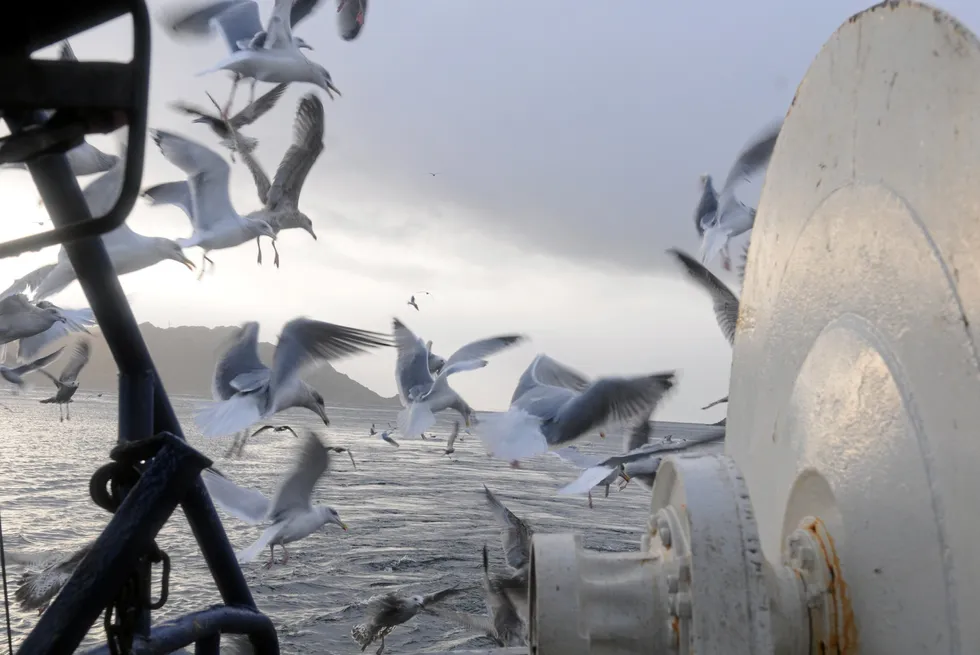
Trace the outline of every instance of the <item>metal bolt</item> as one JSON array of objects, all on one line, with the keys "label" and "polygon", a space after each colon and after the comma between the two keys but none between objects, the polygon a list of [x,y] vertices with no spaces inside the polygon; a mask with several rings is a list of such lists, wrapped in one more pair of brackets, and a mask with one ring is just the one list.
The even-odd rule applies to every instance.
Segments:
[{"label": "metal bolt", "polygon": [[667,587],[669,593],[674,594],[678,592],[679,583],[678,576],[669,573],[666,577]]},{"label": "metal bolt", "polygon": [[678,568],[678,575],[681,582],[688,584],[691,582],[691,571],[690,564],[687,561],[681,562]]},{"label": "metal bolt", "polygon": [[800,535],[794,534],[789,537],[788,543],[789,549],[789,556],[790,560],[798,560],[799,556],[799,551],[801,544],[801,540]]},{"label": "metal bolt", "polygon": [[693,609],[691,595],[685,592],[677,594],[675,604],[676,615],[682,618],[691,618]]}]

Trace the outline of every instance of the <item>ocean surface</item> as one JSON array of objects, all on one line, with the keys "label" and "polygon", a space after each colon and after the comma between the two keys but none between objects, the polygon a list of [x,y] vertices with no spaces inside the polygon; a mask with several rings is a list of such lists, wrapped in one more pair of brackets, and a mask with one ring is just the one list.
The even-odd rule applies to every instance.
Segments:
[{"label": "ocean surface", "polygon": [[[552,456],[538,457],[516,469],[488,457],[475,436],[462,435],[452,456],[442,454],[455,414],[445,412],[432,432],[439,440],[401,440],[399,449],[369,435],[369,427],[395,421],[395,409],[327,408],[332,425],[325,427],[312,414],[299,411],[281,415],[272,423],[317,429],[327,444],[351,448],[358,468],[343,454],[336,455],[313,500],[334,507],[350,529],[347,533],[334,525],[289,546],[289,564],[263,569],[268,552],[243,569],[259,607],[275,621],[283,653],[358,653],[359,648],[349,635],[351,626],[362,618],[362,601],[391,589],[418,595],[456,584],[475,588],[445,602],[446,608],[483,613],[480,554],[484,542],[490,547],[492,569],[503,570],[498,527],[483,498],[483,483],[506,505],[539,532],[580,532],[587,547],[610,551],[636,550],[646,522],[650,493],[635,482],[620,492],[614,484],[607,499],[594,489],[594,509],[588,509],[586,496],[555,496],[556,489],[577,477],[576,469]],[[42,389],[17,396],[0,393],[0,506],[6,550],[40,554],[70,552],[97,536],[110,517],[88,498],[90,475],[106,461],[116,436],[116,395],[77,392],[70,421],[59,422],[57,407],[39,404]],[[191,417],[200,399],[177,396],[171,399],[191,444],[207,455],[228,478],[271,495],[281,475],[289,469],[300,442],[288,433],[263,433],[248,443],[240,460],[223,457],[231,439],[206,439],[195,431]],[[221,602],[182,513],[178,510],[157,539],[172,561],[169,602],[153,615],[155,622]],[[398,627],[386,640],[386,653],[493,647],[491,641],[435,616],[424,615]],[[258,537],[262,528],[246,524],[218,510],[234,549],[244,549]],[[24,612],[11,602],[15,646],[37,622],[36,612]],[[586,452],[614,454],[622,447],[622,439],[612,437],[580,446]],[[104,642],[100,618],[83,645],[89,648]],[[8,585],[12,594],[23,568],[16,563],[8,565]]]}]

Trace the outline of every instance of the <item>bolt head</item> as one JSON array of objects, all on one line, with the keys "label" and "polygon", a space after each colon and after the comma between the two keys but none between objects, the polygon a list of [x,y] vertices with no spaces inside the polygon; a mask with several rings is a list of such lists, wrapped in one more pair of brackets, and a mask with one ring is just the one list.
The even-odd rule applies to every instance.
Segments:
[{"label": "bolt head", "polygon": [[688,584],[691,582],[691,571],[690,564],[687,561],[681,562],[678,568],[678,576],[681,583]]},{"label": "bolt head", "polygon": [[679,593],[676,597],[675,605],[676,609],[676,614],[681,618],[691,618],[693,611],[693,606],[690,594],[686,593]]},{"label": "bolt head", "polygon": [[673,594],[678,593],[679,584],[678,575],[668,574],[666,578],[668,593]]}]

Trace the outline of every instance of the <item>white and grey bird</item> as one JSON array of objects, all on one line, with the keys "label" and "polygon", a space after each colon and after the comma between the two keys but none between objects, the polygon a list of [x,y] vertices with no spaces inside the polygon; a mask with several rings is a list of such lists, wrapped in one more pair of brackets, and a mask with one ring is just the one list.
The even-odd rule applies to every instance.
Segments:
[{"label": "white and grey bird", "polygon": [[[84,140],[78,145],[65,152],[69,167],[73,175],[78,176],[92,175],[108,171],[120,162],[121,156],[106,153]],[[78,61],[68,41],[63,41],[59,49],[59,59],[63,61]],[[26,164],[22,162],[18,162],[0,165],[0,169],[17,169],[26,170]],[[54,112],[43,112],[50,117]]]},{"label": "white and grey bird", "polygon": [[8,367],[0,362],[0,377],[8,382],[18,388],[22,388],[26,385],[22,377],[31,372],[39,370],[53,363],[60,355],[64,349],[63,347],[49,354],[28,362],[12,367]]},{"label": "white and grey bird", "polygon": [[[258,139],[240,134],[241,129],[252,124],[272,109],[281,97],[288,84],[279,84],[250,103],[243,109],[227,119],[219,115],[214,115],[198,107],[179,101],[172,104],[172,108],[187,115],[195,116],[192,122],[205,124],[219,137],[221,145],[230,150],[234,162],[234,153],[240,151],[250,153],[258,146]],[[233,138],[233,130],[239,131],[237,139]]]},{"label": "white and grey bird", "polygon": [[248,47],[240,47],[216,65],[197,74],[202,75],[223,70],[231,71],[234,76],[232,94],[227,106],[231,105],[237,85],[244,79],[252,80],[252,95],[257,81],[277,83],[310,83],[322,88],[332,100],[334,94],[341,95],[332,80],[330,73],[320,64],[310,61],[302,52],[303,42],[297,42],[292,33],[292,11],[296,0],[275,0],[273,10],[266,27],[264,37],[260,37],[261,46],[257,48],[254,39]]},{"label": "white and grey bird", "polygon": [[730,270],[730,259],[727,254],[727,244],[730,239],[751,229],[754,223],[756,210],[743,204],[736,196],[735,192],[739,184],[767,166],[771,157],[782,126],[782,120],[769,126],[740,152],[729,171],[720,193],[715,192],[710,175],[702,175],[702,193],[695,215],[696,226],[701,237],[701,262],[707,263],[720,253],[724,251],[724,267]]},{"label": "white and grey bird", "polygon": [[[190,206],[179,205],[189,216],[193,229],[192,237],[176,241],[183,248],[198,246],[204,251],[200,276],[204,273],[206,263],[213,263],[208,256],[209,251],[235,247],[260,236],[266,236],[274,240],[276,236],[275,230],[265,221],[240,215],[233,206],[229,194],[230,167],[222,157],[210,149],[198,143],[172,133],[160,130],[150,130],[151,136],[160,149],[166,159],[185,173],[190,191]],[[151,200],[151,204],[172,203],[171,196],[165,193],[167,200],[161,200],[156,186],[145,191],[141,194]],[[173,193],[173,187],[165,187],[169,193]]]},{"label": "white and grey bird", "polygon": [[519,586],[515,587],[514,579],[510,577],[492,576],[489,571],[488,548],[484,545],[482,551],[482,579],[484,590],[484,598],[487,614],[481,615],[465,612],[459,612],[437,608],[432,610],[434,614],[456,622],[465,627],[479,632],[488,637],[501,647],[518,647],[527,645],[527,623],[512,600],[519,595]]},{"label": "white and grey bird", "polygon": [[[700,263],[690,256],[677,249],[669,249],[668,252],[677,258],[684,268],[690,278],[710,294],[717,323],[723,334],[731,346],[733,347],[739,311],[739,300],[727,285]],[[744,278],[745,258],[747,254],[747,245],[746,245],[739,270],[740,278]],[[706,409],[728,401],[728,395],[701,408]]]},{"label": "white and grey bird", "polygon": [[351,637],[361,648],[361,653],[371,644],[379,639],[381,643],[375,655],[383,653],[385,646],[385,638],[396,627],[407,622],[426,609],[450,596],[460,593],[461,589],[455,586],[424,595],[407,596],[394,591],[374,596],[367,601],[364,618],[361,623],[355,624],[351,630]]},{"label": "white and grey bird", "polygon": [[418,306],[414,295],[413,294],[407,304],[413,307],[418,311],[419,311],[419,307]]},{"label": "white and grey bird", "polygon": [[359,35],[363,27],[368,4],[368,0],[336,0],[337,6],[337,24],[339,33],[342,39],[346,41],[352,41]]},{"label": "white and grey bird", "polygon": [[67,319],[57,306],[42,306],[32,303],[22,293],[14,293],[0,298],[0,344],[5,344],[44,333],[57,323],[66,323]]},{"label": "white and grey bird", "polygon": [[484,358],[527,340],[523,335],[516,334],[496,336],[472,342],[461,347],[448,358],[435,378],[430,371],[430,352],[426,344],[406,327],[398,318],[393,320],[393,332],[397,355],[395,375],[399,396],[404,408],[398,415],[399,431],[408,438],[419,436],[435,424],[435,413],[450,408],[458,412],[468,428],[474,412],[458,393],[448,385],[448,377],[454,373],[482,368],[488,363]]},{"label": "white and grey bird", "polygon": [[[573,444],[550,452],[557,457],[581,470],[587,470],[603,462],[602,456],[584,454]],[[592,489],[596,487],[604,487],[607,499],[611,485],[620,479],[624,482],[619,486],[621,491],[632,478],[626,473],[623,465],[618,465],[610,473],[590,487],[586,491],[588,499],[588,508],[593,509]]]},{"label": "white and grey bird", "polygon": [[232,434],[245,430],[257,422],[289,408],[302,407],[312,411],[329,426],[323,396],[300,378],[304,370],[317,364],[367,352],[369,349],[391,345],[386,335],[300,317],[292,320],[283,325],[275,351],[271,368],[262,363],[258,355],[258,322],[244,323],[216,365],[212,387],[215,402],[199,411],[194,418],[204,436],[214,437]]},{"label": "white and grey bird", "polygon": [[331,459],[329,450],[315,433],[308,432],[291,471],[282,479],[271,501],[259,491],[241,487],[213,469],[206,469],[201,475],[214,502],[231,515],[252,525],[271,523],[253,544],[238,554],[239,562],[252,562],[267,545],[270,549],[270,557],[266,567],[271,567],[274,562],[274,547],[279,544],[284,554],[283,564],[287,563],[289,555],[285,545],[307,537],[328,524],[335,524],[347,532],[347,526],[332,507],[312,504],[312,495],[318,482],[328,471]]},{"label": "white and grey bird", "polygon": [[23,611],[36,610],[40,616],[69,580],[79,564],[95,545],[93,540],[72,553],[40,558],[17,556],[13,557],[31,568],[21,576],[18,586],[14,592],[14,597]]},{"label": "white and grey bird", "polygon": [[71,309],[59,307],[45,300],[35,303],[38,308],[52,308],[59,311],[66,320],[56,322],[45,331],[30,337],[23,338],[18,341],[17,359],[21,362],[33,359],[41,351],[51,345],[72,334],[89,334],[88,328],[96,326],[97,322],[92,308]]},{"label": "white and grey bird", "polygon": [[[70,405],[79,386],[78,376],[89,361],[91,353],[91,343],[89,338],[83,337],[76,341],[68,355],[69,358],[60,375],[56,378],[43,368],[37,371],[49,378],[56,387],[55,395],[49,398],[40,400],[40,404],[58,404],[60,420],[70,419]],[[62,409],[63,405],[67,413],[67,417],[62,416]]]},{"label": "white and grey bird", "polygon": [[298,438],[297,434],[290,426],[286,425],[275,426],[271,425],[265,425],[255,430],[251,435],[246,431],[239,433],[225,454],[226,457],[230,457],[241,456],[247,441],[253,437],[270,430],[276,433],[279,433],[288,431],[294,438]]},{"label": "white and grey bird", "polygon": [[567,445],[586,436],[591,431],[613,422],[627,422],[654,404],[674,386],[674,372],[664,372],[635,377],[603,377],[590,382],[581,374],[540,353],[523,373],[512,396],[510,407],[506,412],[482,417],[476,433],[492,456],[509,461],[516,466],[520,460],[544,453],[551,449]]},{"label": "white and grey bird", "polygon": [[[144,236],[135,232],[125,224],[101,236],[102,241],[117,277],[144,269],[166,260],[177,261],[192,270],[195,266],[183,253],[181,246],[171,239]],[[30,289],[34,290],[34,301],[42,300],[63,290],[77,278],[65,248],[60,247],[56,264],[46,265],[32,271],[13,283],[0,297]],[[95,179],[82,190],[91,216],[105,216],[115,204],[121,192],[125,166],[125,160],[121,157],[115,166]],[[120,150],[125,151],[124,144],[120,143]]]},{"label": "white and grey bird", "polygon": [[400,447],[400,445],[391,435],[398,428],[390,428],[383,431],[378,435],[380,439],[391,445],[396,447]]},{"label": "white and grey bird", "polygon": [[[271,182],[259,163],[250,153],[244,153],[242,157],[252,175],[263,208],[249,214],[248,217],[266,221],[278,235],[281,230],[297,228],[305,230],[313,239],[317,239],[311,219],[299,209],[299,198],[308,175],[324,147],[324,108],[321,100],[315,94],[306,94],[300,99],[294,121],[293,140],[280,163]],[[278,268],[281,260],[274,240],[272,246],[275,252],[274,265]],[[262,257],[260,239],[256,239],[258,250],[258,263],[262,264]],[[237,131],[232,129],[232,139],[236,138]]]}]

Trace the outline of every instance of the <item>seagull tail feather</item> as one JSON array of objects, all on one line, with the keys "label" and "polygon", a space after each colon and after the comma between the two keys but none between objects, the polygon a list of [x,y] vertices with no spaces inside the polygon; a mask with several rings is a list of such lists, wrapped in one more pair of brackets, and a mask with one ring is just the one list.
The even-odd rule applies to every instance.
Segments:
[{"label": "seagull tail feather", "polygon": [[252,545],[240,552],[237,556],[239,563],[249,563],[255,560],[258,555],[264,550],[278,533],[280,527],[277,523],[264,530],[260,536]]},{"label": "seagull tail feather", "polygon": [[218,437],[236,433],[247,429],[262,417],[254,396],[235,395],[226,400],[208,404],[199,409],[195,415],[195,423],[205,437]]},{"label": "seagull tail feather", "polygon": [[518,461],[548,451],[548,444],[541,431],[539,419],[522,409],[512,408],[506,412],[487,415],[480,420],[476,434],[493,457],[509,461]]},{"label": "seagull tail feather", "polygon": [[428,402],[414,402],[409,405],[409,407],[400,411],[397,419],[399,431],[407,438],[413,438],[419,436],[429,429],[437,422]]},{"label": "seagull tail feather", "polygon": [[595,466],[587,469],[575,480],[558,490],[557,494],[561,495],[580,494],[588,492],[609,475],[615,468],[608,466]]}]

